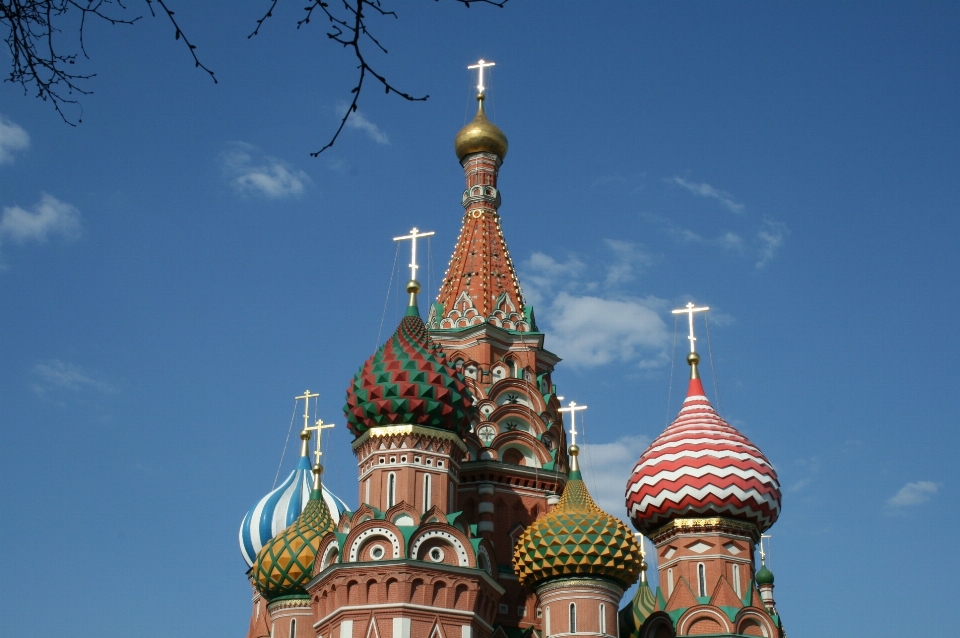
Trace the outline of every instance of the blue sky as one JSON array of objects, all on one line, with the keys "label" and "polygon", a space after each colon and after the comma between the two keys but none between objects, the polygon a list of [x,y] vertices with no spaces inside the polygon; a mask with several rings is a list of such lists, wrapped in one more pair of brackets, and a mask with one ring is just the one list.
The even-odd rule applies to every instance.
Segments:
[{"label": "blue sky", "polygon": [[[960,620],[952,595],[959,563],[952,532],[959,524],[956,398],[960,261],[956,247],[960,198],[960,7],[954,3],[553,3],[511,2],[504,10],[423,1],[401,5],[399,19],[373,22],[391,54],[370,57],[402,90],[432,95],[427,103],[407,104],[370,86],[357,117],[332,150],[311,159],[336,126],[355,73],[349,55],[328,44],[319,22],[297,31],[300,6],[283,4],[256,39],[245,39],[262,9],[257,2],[229,11],[179,2],[177,17],[219,79],[217,86],[196,69],[163,20],[146,18],[133,28],[92,25],[86,36],[95,93],[83,99],[83,123],[72,129],[49,106],[0,84],[0,393],[0,540],[7,553],[0,611],[9,634],[137,636],[243,634],[249,617],[249,590],[235,536],[244,513],[274,482],[297,393],[320,391],[320,416],[342,422],[343,393],[352,375],[399,319],[396,284],[385,304],[396,248],[390,240],[413,226],[435,231],[421,277],[436,290],[460,228],[462,172],[452,151],[452,138],[474,111],[469,64],[483,57],[497,64],[488,82],[490,115],[511,140],[501,176],[503,230],[549,347],[563,357],[555,378],[564,395],[586,405],[587,485],[615,515],[631,464],[680,408],[686,371],[670,311],[691,299],[710,306],[712,360],[704,353],[705,387],[722,414],[760,446],[779,471],[785,494],[770,553],[779,608],[792,636],[901,635],[904,622],[917,634],[943,632]],[[355,504],[355,465],[343,427],[329,436],[327,485]],[[281,472],[292,469],[295,436]]]}]

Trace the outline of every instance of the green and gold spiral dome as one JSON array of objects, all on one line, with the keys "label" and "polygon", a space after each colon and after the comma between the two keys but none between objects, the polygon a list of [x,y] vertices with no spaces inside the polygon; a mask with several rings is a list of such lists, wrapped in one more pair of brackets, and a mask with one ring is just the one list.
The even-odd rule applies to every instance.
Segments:
[{"label": "green and gold spiral dome", "polygon": [[549,514],[538,519],[523,532],[514,550],[514,569],[522,585],[535,587],[551,579],[579,577],[596,577],[609,579],[626,588],[637,581],[641,568],[641,552],[636,539],[623,522],[607,513],[595,504],[582,480],[576,457],[579,451],[576,445],[571,445],[568,451],[571,457],[571,473],[559,503]]},{"label": "green and gold spiral dome", "polygon": [[319,478],[323,468],[317,464],[313,469],[314,483],[310,500],[295,522],[261,548],[251,570],[251,576],[258,591],[269,601],[284,597],[297,597],[306,595],[305,585],[312,577],[313,566],[322,538],[329,532],[334,530],[334,524],[329,510],[323,498]]}]

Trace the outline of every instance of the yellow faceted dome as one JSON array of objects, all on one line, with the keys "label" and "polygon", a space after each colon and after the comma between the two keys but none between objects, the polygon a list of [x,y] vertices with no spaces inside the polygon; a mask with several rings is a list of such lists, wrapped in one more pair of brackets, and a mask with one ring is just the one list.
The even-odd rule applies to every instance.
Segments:
[{"label": "yellow faceted dome", "polygon": [[316,477],[310,500],[297,520],[263,547],[258,554],[251,571],[251,575],[256,587],[267,600],[273,600],[280,597],[305,595],[304,585],[312,578],[313,564],[322,538],[334,529],[334,523],[323,497],[319,481],[320,465],[313,469]]},{"label": "yellow faceted dome", "polygon": [[574,469],[556,508],[530,525],[521,535],[514,552],[514,569],[521,584],[534,587],[554,578],[597,577],[610,579],[627,588],[637,580],[641,569],[641,551],[636,539],[623,522],[607,513],[594,503],[582,480],[579,469],[573,464]]},{"label": "yellow faceted dome", "polygon": [[503,131],[487,119],[483,106],[484,97],[481,93],[478,97],[479,106],[475,118],[460,130],[455,139],[455,151],[459,160],[473,153],[486,152],[496,154],[501,160],[505,158],[508,147],[508,141]]}]

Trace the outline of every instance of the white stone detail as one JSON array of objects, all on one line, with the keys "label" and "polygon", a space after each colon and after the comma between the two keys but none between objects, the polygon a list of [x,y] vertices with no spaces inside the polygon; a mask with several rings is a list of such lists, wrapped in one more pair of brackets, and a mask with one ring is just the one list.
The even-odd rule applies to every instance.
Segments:
[{"label": "white stone detail", "polygon": [[701,554],[712,548],[712,546],[702,541],[698,541],[698,542],[691,545],[686,548],[696,553]]}]

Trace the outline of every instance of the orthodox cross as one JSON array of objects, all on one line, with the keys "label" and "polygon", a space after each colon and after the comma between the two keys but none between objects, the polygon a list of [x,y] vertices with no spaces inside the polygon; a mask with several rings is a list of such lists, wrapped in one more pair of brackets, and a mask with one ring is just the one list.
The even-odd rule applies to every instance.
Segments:
[{"label": "orthodox cross", "polygon": [[312,393],[306,389],[304,395],[295,397],[295,400],[304,399],[305,403],[304,416],[303,414],[304,424],[304,430],[309,430],[308,426],[309,414],[309,399],[319,397],[319,393]]},{"label": "orthodox cross", "polygon": [[674,314],[688,314],[689,322],[689,334],[688,338],[690,342],[690,351],[691,353],[695,352],[695,344],[696,338],[694,334],[694,324],[693,315],[697,312],[704,312],[709,310],[709,307],[696,307],[692,302],[688,302],[684,309],[679,309],[671,311]]},{"label": "orthodox cross", "polygon": [[484,68],[495,66],[495,63],[491,62],[487,62],[482,59],[480,59],[477,64],[468,66],[468,70],[478,69],[478,83],[477,88],[479,93],[483,94],[485,90],[484,83],[483,85]]},{"label": "orthodox cross", "polygon": [[334,424],[324,422],[318,418],[315,425],[311,427],[309,426],[305,426],[305,430],[310,431],[317,431],[317,438],[315,452],[315,463],[319,464],[322,453],[321,448],[322,430],[326,429],[333,428]]},{"label": "orthodox cross", "polygon": [[411,271],[411,280],[416,280],[416,271],[418,268],[416,257],[417,239],[421,237],[426,237],[434,235],[434,231],[422,233],[415,226],[411,231],[409,235],[394,238],[394,241],[411,240],[411,261],[410,265]]},{"label": "orthodox cross", "polygon": [[571,441],[571,445],[576,445],[576,435],[578,434],[575,428],[575,416],[576,412],[587,409],[588,406],[582,406],[573,401],[569,401],[568,407],[559,409],[560,412],[569,412],[571,416],[571,425],[570,429]]},{"label": "orthodox cross", "polygon": [[765,566],[766,551],[764,549],[764,542],[763,544],[764,539],[770,540],[771,536],[763,534],[762,533],[760,541],[760,548],[761,566]]}]

